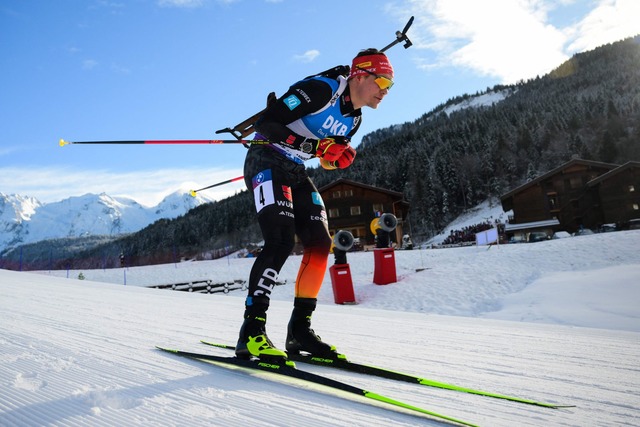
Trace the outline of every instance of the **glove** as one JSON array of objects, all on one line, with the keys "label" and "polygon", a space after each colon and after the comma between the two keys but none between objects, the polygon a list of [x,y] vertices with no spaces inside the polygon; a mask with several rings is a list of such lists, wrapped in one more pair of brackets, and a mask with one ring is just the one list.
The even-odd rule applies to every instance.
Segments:
[{"label": "glove", "polygon": [[350,166],[353,162],[355,158],[356,154],[356,150],[347,145],[343,153],[337,160],[333,161],[329,161],[324,158],[320,158],[320,164],[324,169],[329,170],[334,170],[338,168],[344,169]]},{"label": "glove", "polygon": [[346,148],[348,147],[349,141],[348,139],[342,136],[333,136],[318,140],[316,147],[316,157],[324,159],[330,162],[338,160],[342,155]]},{"label": "glove", "polygon": [[330,162],[324,159],[320,158],[320,165],[326,170],[333,170],[337,169],[337,166],[335,166]]}]

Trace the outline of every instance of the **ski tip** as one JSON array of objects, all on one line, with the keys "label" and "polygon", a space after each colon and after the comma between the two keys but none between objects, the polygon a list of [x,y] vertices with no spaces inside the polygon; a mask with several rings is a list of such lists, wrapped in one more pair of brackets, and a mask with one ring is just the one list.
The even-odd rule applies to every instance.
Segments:
[{"label": "ski tip", "polygon": [[159,346],[155,345],[156,349],[167,352],[175,353],[179,352],[177,351],[179,350],[171,349],[164,347]]},{"label": "ski tip", "polygon": [[63,140],[65,139],[60,139],[59,144],[62,147],[66,145],[70,144],[70,142]]},{"label": "ski tip", "polygon": [[194,190],[190,190],[190,195],[195,198],[197,196],[197,192]]},{"label": "ski tip", "polygon": [[523,399],[524,400],[519,400],[520,402],[525,403],[531,404],[537,406],[552,409],[561,409],[574,408],[577,406],[575,405],[568,405],[549,403],[544,402],[532,401],[525,400]]}]

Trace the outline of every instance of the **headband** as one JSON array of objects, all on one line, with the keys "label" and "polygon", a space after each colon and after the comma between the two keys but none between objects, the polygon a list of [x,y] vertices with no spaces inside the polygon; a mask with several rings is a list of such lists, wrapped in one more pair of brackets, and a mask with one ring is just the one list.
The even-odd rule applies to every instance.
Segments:
[{"label": "headband", "polygon": [[385,54],[371,54],[373,55],[359,56],[353,59],[349,77],[350,78],[360,75],[366,75],[367,73],[361,69],[365,69],[376,74],[383,74],[390,75],[393,79],[393,68]]}]

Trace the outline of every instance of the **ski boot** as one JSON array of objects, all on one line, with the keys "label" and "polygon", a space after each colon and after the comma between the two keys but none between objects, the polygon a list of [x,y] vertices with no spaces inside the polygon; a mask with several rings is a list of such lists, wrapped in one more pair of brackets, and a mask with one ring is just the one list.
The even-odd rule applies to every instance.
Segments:
[{"label": "ski boot", "polygon": [[241,328],[238,341],[235,350],[236,356],[243,359],[258,358],[264,360],[280,360],[288,358],[286,352],[276,348],[266,334],[266,312],[268,304],[254,304],[246,307],[244,317],[245,319]]},{"label": "ski boot", "polygon": [[294,303],[294,309],[288,325],[286,344],[286,349],[288,353],[297,355],[301,352],[305,352],[318,357],[337,359],[344,357],[338,354],[335,347],[322,341],[320,337],[311,329],[311,316],[316,306],[317,300],[314,298],[295,298]]}]

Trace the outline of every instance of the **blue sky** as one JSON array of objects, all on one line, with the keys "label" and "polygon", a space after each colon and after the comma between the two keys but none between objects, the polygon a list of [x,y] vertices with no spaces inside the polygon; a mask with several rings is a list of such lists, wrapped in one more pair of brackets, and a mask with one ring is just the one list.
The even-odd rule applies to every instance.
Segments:
[{"label": "blue sky", "polygon": [[[263,108],[268,92],[282,93],[296,80],[339,64],[349,64],[359,49],[387,46],[412,15],[416,19],[408,34],[414,45],[406,50],[398,44],[387,52],[394,66],[396,84],[377,110],[365,109],[363,124],[354,142],[356,147],[363,135],[377,129],[414,120],[450,98],[467,93],[475,93],[499,83],[513,83],[547,73],[574,54],[640,33],[640,1],[634,0],[368,0],[311,2],[299,0],[3,0],[0,4],[0,192],[33,196],[46,203],[91,192],[130,197],[151,206],[171,191],[201,187],[241,175],[245,149],[239,145],[171,146],[139,145],[75,145],[60,147],[57,141],[188,139],[214,139],[216,129],[232,126]],[[243,188],[240,181],[207,194],[222,197]]]}]

